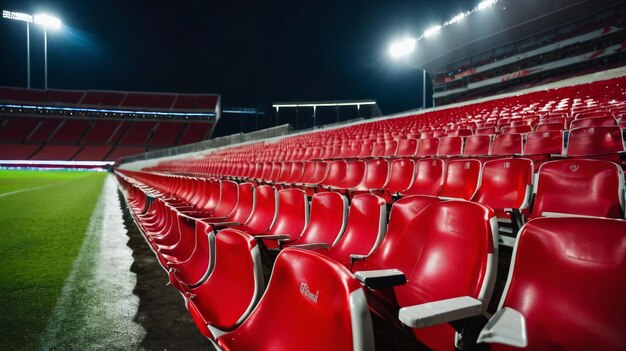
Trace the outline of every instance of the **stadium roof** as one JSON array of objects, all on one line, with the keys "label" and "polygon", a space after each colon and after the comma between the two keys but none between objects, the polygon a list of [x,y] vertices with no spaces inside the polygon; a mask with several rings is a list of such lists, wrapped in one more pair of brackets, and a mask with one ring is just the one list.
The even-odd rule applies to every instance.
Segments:
[{"label": "stadium roof", "polygon": [[513,0],[501,0],[492,6],[467,17],[463,20],[445,27],[437,34],[420,40],[417,44],[414,62],[416,66],[432,72],[438,72],[443,70],[447,64],[468,57],[472,55],[535,35],[550,29],[570,23],[612,6],[625,6],[623,1],[617,0],[556,0],[552,1],[532,0],[525,1]]}]

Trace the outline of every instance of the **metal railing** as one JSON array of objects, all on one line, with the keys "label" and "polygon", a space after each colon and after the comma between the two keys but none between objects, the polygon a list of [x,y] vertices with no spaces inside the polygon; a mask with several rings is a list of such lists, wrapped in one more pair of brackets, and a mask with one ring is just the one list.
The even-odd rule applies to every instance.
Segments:
[{"label": "metal railing", "polygon": [[207,140],[196,143],[178,146],[165,149],[151,151],[141,154],[119,158],[116,163],[120,164],[153,159],[209,150],[232,145],[289,135],[293,131],[293,127],[288,124],[282,125],[248,133],[239,133]]}]

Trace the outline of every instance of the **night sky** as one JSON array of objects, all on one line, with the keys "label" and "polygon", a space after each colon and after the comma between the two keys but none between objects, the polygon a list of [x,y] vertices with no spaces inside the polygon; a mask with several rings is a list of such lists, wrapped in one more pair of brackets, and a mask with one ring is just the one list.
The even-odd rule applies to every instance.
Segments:
[{"label": "night sky", "polygon": [[[376,99],[385,114],[416,108],[421,104],[421,72],[389,59],[387,53],[388,41],[405,34],[417,35],[431,25],[443,22],[463,10],[471,10],[479,1],[193,1],[168,2],[127,0],[95,1],[20,1],[1,1],[2,9],[31,13],[47,12],[63,19],[63,30],[48,35],[49,88],[200,93],[218,93],[222,95],[224,106],[256,107],[271,114],[271,102],[356,99]],[[2,19],[0,23],[0,86],[25,86],[26,68],[26,32],[24,23]],[[31,45],[32,85],[36,88],[43,88],[43,31],[34,25],[31,29]]]}]

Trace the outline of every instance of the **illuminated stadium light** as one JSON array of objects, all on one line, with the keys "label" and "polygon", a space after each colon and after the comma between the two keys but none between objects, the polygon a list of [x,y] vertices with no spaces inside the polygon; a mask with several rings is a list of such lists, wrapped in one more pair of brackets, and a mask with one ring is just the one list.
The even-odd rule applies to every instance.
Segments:
[{"label": "illuminated stadium light", "polygon": [[31,23],[33,22],[33,16],[28,14],[3,10],[2,13],[2,17],[6,19],[8,19],[26,22]]},{"label": "illuminated stadium light", "polygon": [[414,51],[416,45],[417,39],[410,37],[408,37],[392,42],[389,48],[389,53],[391,57],[395,58],[404,57],[408,55]]},{"label": "illuminated stadium light", "polygon": [[497,0],[484,0],[478,4],[476,8],[477,10],[481,10],[485,9],[489,7],[497,2]]},{"label": "illuminated stadium light", "polygon": [[356,101],[352,102],[348,102],[326,103],[301,103],[287,104],[273,104],[272,107],[275,108],[286,108],[291,107],[289,108],[302,107],[320,107],[343,106],[352,106],[371,105],[375,105],[377,101]]},{"label": "illuminated stadium light", "polygon": [[436,25],[438,26],[434,26],[424,31],[423,36],[423,37],[427,38],[439,33],[441,31],[442,27],[441,25]]},{"label": "illuminated stadium light", "polygon": [[450,25],[463,21],[467,17],[477,12],[486,9],[502,0],[484,0],[471,10],[464,12],[462,12],[453,17],[439,26],[432,27],[428,29],[419,37],[415,40],[418,41],[427,38],[440,32],[444,28]]},{"label": "illuminated stadium light", "polygon": [[34,22],[47,28],[53,29],[57,29],[57,30],[61,28],[61,20],[55,17],[48,15],[43,14],[39,14],[34,16]]},{"label": "illuminated stadium light", "polygon": [[455,16],[447,22],[446,21],[446,25],[456,23],[461,21],[466,17],[466,13],[459,13],[459,14]]}]

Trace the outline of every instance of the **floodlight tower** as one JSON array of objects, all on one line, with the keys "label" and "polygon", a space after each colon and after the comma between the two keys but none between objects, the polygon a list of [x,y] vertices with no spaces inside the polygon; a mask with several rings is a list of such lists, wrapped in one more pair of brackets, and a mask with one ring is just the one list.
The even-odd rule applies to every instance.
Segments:
[{"label": "floodlight tower", "polygon": [[34,16],[34,23],[44,26],[44,89],[47,89],[48,85],[47,62],[47,32],[48,28],[56,30],[60,29],[61,25],[61,20],[55,17],[43,14],[39,14]]},{"label": "floodlight tower", "polygon": [[[389,49],[389,55],[394,59],[408,58],[415,50],[417,39],[412,37],[406,37],[395,41],[390,44]],[[425,109],[426,107],[426,71],[422,68],[423,75],[422,88],[422,108]],[[440,29],[438,27],[437,31]]]},{"label": "floodlight tower", "polygon": [[26,35],[27,57],[26,59],[27,63],[27,88],[30,89],[30,39],[30,25],[33,21],[33,17],[28,14],[3,10],[2,13],[2,17],[6,19],[21,21],[26,23]]}]

